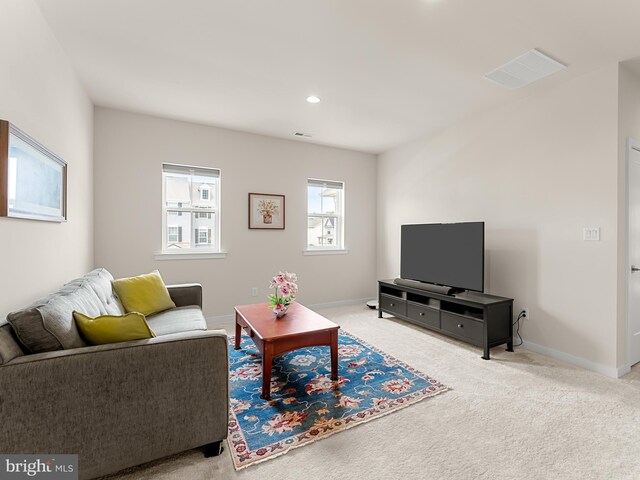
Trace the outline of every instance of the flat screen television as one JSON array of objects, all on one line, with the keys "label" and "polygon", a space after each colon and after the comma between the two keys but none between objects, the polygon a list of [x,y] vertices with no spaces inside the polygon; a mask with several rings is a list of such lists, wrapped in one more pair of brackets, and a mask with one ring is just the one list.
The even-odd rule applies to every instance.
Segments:
[{"label": "flat screen television", "polygon": [[450,287],[461,290],[484,291],[484,222],[467,222],[463,223],[401,225],[401,278]]}]

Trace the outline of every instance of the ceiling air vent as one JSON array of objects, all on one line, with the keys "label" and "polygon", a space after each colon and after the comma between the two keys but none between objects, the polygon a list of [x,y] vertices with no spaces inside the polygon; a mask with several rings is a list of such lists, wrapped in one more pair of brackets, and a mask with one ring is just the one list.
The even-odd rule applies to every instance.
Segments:
[{"label": "ceiling air vent", "polygon": [[492,71],[484,75],[485,78],[509,89],[514,90],[534,82],[559,71],[567,67],[566,66],[535,49],[533,49],[514,59]]},{"label": "ceiling air vent", "polygon": [[300,132],[295,132],[294,135],[295,136],[299,137],[312,138],[312,135]]}]

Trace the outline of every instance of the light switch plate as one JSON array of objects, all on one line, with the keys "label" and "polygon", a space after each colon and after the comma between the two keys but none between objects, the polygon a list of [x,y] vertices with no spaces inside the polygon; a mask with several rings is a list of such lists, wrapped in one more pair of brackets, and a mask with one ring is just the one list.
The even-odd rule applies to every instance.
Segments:
[{"label": "light switch plate", "polygon": [[583,240],[586,241],[600,241],[600,227],[583,227]]}]

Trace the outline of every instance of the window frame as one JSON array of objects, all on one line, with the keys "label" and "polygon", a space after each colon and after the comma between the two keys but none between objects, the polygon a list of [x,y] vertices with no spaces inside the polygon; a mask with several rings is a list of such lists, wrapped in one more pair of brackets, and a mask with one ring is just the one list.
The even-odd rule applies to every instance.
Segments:
[{"label": "window frame", "polygon": [[[220,168],[168,163],[161,163],[162,203],[162,251],[156,258],[169,257],[212,255],[212,258],[224,258],[221,248],[221,185],[222,173]],[[216,179],[215,198],[215,207],[206,207],[182,206],[182,202],[179,202],[177,207],[167,206],[165,172],[165,166],[180,173],[193,175],[199,173],[209,174]],[[197,239],[193,239],[189,248],[175,249],[168,249],[168,227],[177,225],[167,225],[167,217],[169,212],[175,212],[181,217],[183,213],[190,216],[190,224],[193,230],[193,219],[202,218],[199,214],[206,213],[213,214],[215,232],[212,232],[210,247],[198,247],[199,233]],[[211,190],[209,187],[209,198],[205,201],[212,201]],[[199,193],[194,199],[202,200]]]},{"label": "window frame", "polygon": [[[307,183],[306,195],[307,201],[307,219],[306,224],[307,230],[305,240],[305,252],[315,252],[319,253],[323,252],[332,253],[342,252],[346,253],[345,244],[345,210],[346,186],[344,181],[308,178]],[[309,187],[319,187],[323,183],[325,188],[333,188],[341,191],[341,197],[339,202],[339,210],[334,213],[313,213],[309,211]],[[321,218],[322,230],[324,234],[324,224],[328,218],[336,218],[336,224],[332,227],[336,233],[333,237],[336,240],[334,245],[327,245],[315,246],[309,245],[309,218]]]}]

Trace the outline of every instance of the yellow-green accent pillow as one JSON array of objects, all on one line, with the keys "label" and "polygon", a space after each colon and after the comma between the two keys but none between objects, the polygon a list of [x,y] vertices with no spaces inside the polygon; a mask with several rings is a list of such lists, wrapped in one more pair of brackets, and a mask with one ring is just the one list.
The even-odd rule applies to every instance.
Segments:
[{"label": "yellow-green accent pillow", "polygon": [[172,301],[168,291],[158,271],[151,272],[153,273],[138,276],[113,280],[112,285],[126,312],[138,312],[148,316],[177,306]]},{"label": "yellow-green accent pillow", "polygon": [[107,315],[92,318],[74,310],[73,315],[80,332],[90,345],[98,345],[129,341],[142,339],[151,338],[156,336],[150,328],[147,323],[144,316],[140,313],[134,312],[121,316]]}]

